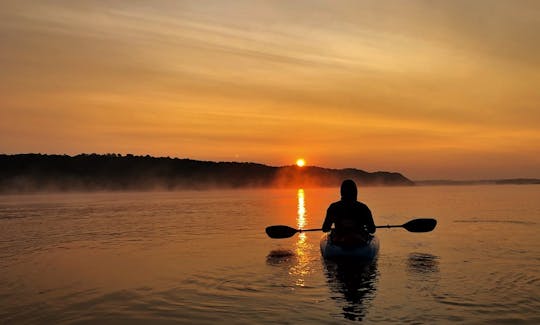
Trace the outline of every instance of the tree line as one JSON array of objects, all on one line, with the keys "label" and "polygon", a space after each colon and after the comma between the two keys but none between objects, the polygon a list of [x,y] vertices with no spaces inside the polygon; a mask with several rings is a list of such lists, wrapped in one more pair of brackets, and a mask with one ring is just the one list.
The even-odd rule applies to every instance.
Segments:
[{"label": "tree line", "polygon": [[65,155],[30,154],[0,155],[0,192],[11,193],[48,191],[111,190],[164,190],[226,188],[338,186],[343,179],[350,178],[362,185],[414,185],[414,183],[399,173],[381,172],[370,173],[357,169],[330,169],[312,166],[303,167],[291,166],[274,167],[250,162],[217,162],[165,157],[139,156],[130,154],[124,155],[112,153],[113,154],[82,154],[73,156]]}]

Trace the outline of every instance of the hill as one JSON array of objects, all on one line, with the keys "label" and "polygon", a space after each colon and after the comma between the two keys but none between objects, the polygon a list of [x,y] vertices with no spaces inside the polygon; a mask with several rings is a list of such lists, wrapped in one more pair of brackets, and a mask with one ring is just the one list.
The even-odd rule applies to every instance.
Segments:
[{"label": "hill", "polygon": [[108,154],[104,155],[92,154],[82,154],[74,156],[62,155],[18,154],[16,155],[0,155],[0,193],[17,193],[46,191],[119,190],[163,190],[260,187],[315,187],[338,186],[344,178],[354,179],[361,186],[388,185],[414,185],[414,183],[399,173],[385,172],[377,172],[371,173],[356,169],[330,169],[312,166],[301,167],[289,166],[276,167],[246,162],[217,162],[161,157]]}]

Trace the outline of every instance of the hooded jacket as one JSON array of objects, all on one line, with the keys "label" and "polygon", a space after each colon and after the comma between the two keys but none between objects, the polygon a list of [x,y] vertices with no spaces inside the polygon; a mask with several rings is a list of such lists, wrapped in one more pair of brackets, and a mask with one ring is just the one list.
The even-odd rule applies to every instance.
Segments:
[{"label": "hooded jacket", "polygon": [[345,180],[341,186],[341,200],[331,204],[327,210],[326,216],[322,228],[324,232],[330,231],[333,223],[335,228],[335,233],[343,236],[365,232],[371,233],[375,233],[376,230],[371,211],[364,203],[357,201],[357,187],[353,180]]}]

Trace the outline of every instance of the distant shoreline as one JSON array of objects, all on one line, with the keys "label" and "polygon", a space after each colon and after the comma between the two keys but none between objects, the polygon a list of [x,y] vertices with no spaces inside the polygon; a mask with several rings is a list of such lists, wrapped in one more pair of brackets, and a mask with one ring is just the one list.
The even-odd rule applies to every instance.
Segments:
[{"label": "distant shoreline", "polygon": [[540,185],[540,179],[530,178],[511,178],[509,179],[505,179],[471,180],[415,180],[415,185],[420,186],[452,186],[475,185]]},{"label": "distant shoreline", "polygon": [[352,168],[342,169],[331,169],[314,166],[287,166],[275,167],[249,162],[217,162],[175,158],[111,154],[82,154],[74,156],[65,155],[23,154],[8,155],[0,154],[0,193],[6,194],[17,193],[84,191],[127,191],[201,189],[252,188],[332,187],[338,187],[344,179],[353,179],[361,186],[414,186],[414,182],[399,173],[382,171],[370,172]]},{"label": "distant shoreline", "polygon": [[216,162],[177,158],[111,154],[82,154],[74,156],[64,155],[30,154],[18,154],[12,155],[0,154],[0,194],[38,193],[43,192],[128,191],[234,189],[259,188],[338,187],[344,179],[353,179],[361,186],[454,186],[477,185],[540,185],[540,179],[524,178],[485,180],[423,180],[413,181],[399,173],[386,171],[368,172],[355,168],[333,169],[314,166],[286,166],[276,167],[248,162]]}]

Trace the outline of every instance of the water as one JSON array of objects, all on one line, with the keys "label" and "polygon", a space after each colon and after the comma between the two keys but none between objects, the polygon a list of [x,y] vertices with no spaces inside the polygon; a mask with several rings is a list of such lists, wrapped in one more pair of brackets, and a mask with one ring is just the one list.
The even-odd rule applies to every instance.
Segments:
[{"label": "water", "polygon": [[308,189],[143,193],[54,194],[0,197],[0,323],[113,323],[238,324],[271,323],[339,324],[360,321],[371,323],[540,323],[540,201],[540,186],[504,186],[360,188],[360,199],[371,207],[377,224],[400,224],[417,217],[436,217],[440,223],[432,233],[410,233],[402,229],[379,229],[381,248],[378,260],[368,264],[338,264],[321,260],[319,249],[320,232],[307,233],[281,240],[268,239],[264,233],[264,226],[276,224],[316,228],[321,225],[327,205],[338,198],[338,189]]}]

